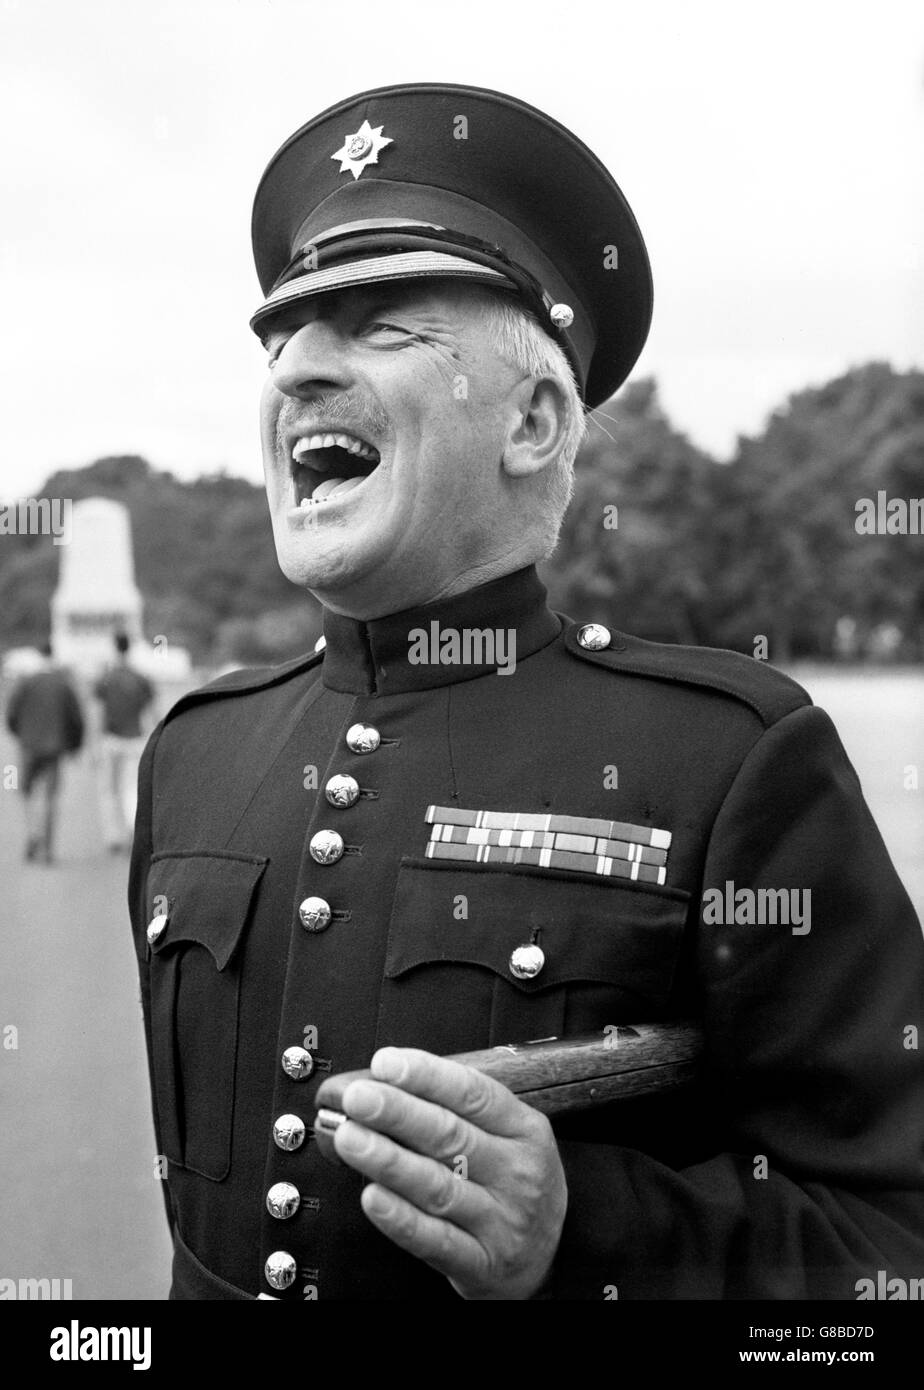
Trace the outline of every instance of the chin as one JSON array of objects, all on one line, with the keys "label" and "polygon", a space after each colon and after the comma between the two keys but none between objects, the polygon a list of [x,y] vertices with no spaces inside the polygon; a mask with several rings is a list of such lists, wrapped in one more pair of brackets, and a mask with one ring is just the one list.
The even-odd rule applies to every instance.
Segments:
[{"label": "chin", "polygon": [[348,588],[361,578],[366,569],[357,548],[340,540],[333,544],[323,542],[320,538],[289,534],[277,541],[277,558],[281,571],[290,582],[301,588],[322,594]]}]

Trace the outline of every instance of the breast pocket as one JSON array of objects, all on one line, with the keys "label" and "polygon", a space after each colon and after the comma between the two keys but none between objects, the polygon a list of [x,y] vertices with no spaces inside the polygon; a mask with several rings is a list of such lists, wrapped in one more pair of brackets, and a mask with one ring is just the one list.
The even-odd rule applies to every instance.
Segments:
[{"label": "breast pocket", "polygon": [[158,854],[151,861],[147,885],[152,918],[167,919],[150,947],[152,1070],[162,1147],[168,1160],[216,1181],[223,1178],[229,1170],[237,1045],[241,947],[256,888],[267,861],[228,853]]},{"label": "breast pocket", "polygon": [[[654,1021],[663,1016],[678,962],[690,895],[683,891],[516,870],[433,865],[431,861],[402,861],[391,912],[376,1045],[417,1046],[444,1053],[552,1036],[568,1036],[634,1021]],[[533,978],[519,978],[521,962],[539,959],[516,953],[529,944],[540,947],[542,966]]]}]

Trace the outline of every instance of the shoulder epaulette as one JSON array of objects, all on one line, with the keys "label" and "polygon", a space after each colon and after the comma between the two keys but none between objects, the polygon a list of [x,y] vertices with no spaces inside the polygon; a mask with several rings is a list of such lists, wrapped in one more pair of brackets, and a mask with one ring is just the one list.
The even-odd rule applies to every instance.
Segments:
[{"label": "shoulder epaulette", "polygon": [[322,649],[273,667],[257,668],[245,668],[228,672],[205,685],[189,692],[178,699],[165,716],[165,723],[193,705],[233,695],[240,695],[270,688],[311,669],[323,660],[324,653]]},{"label": "shoulder epaulette", "polygon": [[763,661],[727,649],[655,643],[610,629],[611,643],[600,650],[587,649],[577,638],[583,626],[566,619],[565,646],[576,657],[616,672],[703,687],[748,704],[767,728],[796,709],[812,703],[808,694],[798,683]]}]

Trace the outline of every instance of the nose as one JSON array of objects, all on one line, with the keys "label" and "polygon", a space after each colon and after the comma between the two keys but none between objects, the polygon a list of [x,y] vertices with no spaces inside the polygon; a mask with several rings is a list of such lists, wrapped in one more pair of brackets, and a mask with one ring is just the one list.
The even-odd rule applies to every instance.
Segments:
[{"label": "nose", "polygon": [[284,343],[270,369],[271,380],[277,390],[291,397],[305,399],[323,390],[346,389],[351,380],[347,359],[346,345],[342,335],[330,319],[319,317],[298,327]]}]

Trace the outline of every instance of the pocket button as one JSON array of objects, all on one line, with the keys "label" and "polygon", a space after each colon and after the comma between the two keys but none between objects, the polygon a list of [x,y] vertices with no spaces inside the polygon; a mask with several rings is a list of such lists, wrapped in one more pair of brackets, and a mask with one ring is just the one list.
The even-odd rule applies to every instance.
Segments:
[{"label": "pocket button", "polygon": [[509,968],[512,975],[516,978],[522,980],[532,979],[539,975],[545,964],[545,955],[542,949],[534,944],[517,946],[511,954],[509,962]]},{"label": "pocket button", "polygon": [[146,935],[149,945],[153,945],[160,938],[167,926],[169,918],[168,914],[162,913],[154,916],[148,925],[146,931]]}]

